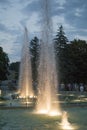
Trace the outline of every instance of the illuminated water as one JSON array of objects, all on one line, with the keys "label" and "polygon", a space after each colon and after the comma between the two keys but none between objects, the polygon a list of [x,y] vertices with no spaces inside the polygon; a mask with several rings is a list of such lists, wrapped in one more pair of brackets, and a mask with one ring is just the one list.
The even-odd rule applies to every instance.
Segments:
[{"label": "illuminated water", "polygon": [[40,56],[40,61],[38,71],[38,98],[37,107],[36,105],[37,112],[42,113],[48,113],[53,115],[54,114],[59,114],[60,112],[60,108],[58,103],[55,103],[56,100],[58,100],[56,94],[57,92],[58,82],[56,66],[54,51],[54,48],[52,40],[53,40],[52,31],[52,22],[50,12],[50,4],[49,0],[42,0],[42,6],[43,4],[42,11],[42,17],[43,15],[42,22],[42,36],[41,40],[42,39],[40,43],[41,47]]},{"label": "illuminated water", "polygon": [[62,115],[62,120],[61,125],[62,129],[67,130],[71,130],[75,128],[70,124],[70,122],[68,120],[68,116],[66,111],[64,111]]},{"label": "illuminated water", "polygon": [[20,67],[19,82],[19,88],[20,96],[24,98],[28,97],[33,96],[32,80],[32,74],[31,65],[30,54],[29,49],[29,45],[28,32],[26,27],[25,29],[24,38],[24,42],[22,52],[21,60]]},{"label": "illuminated water", "polygon": [[[33,114],[31,110],[23,109],[9,109],[5,110],[0,110],[0,130],[65,130],[61,128],[60,128],[59,124],[61,119],[61,117],[57,116],[56,117],[52,117],[45,115]],[[77,129],[73,129],[76,130],[87,130],[87,108],[80,108],[82,107],[78,108],[76,107],[74,108],[69,108],[66,110],[69,114],[70,115],[69,120],[70,122],[76,126],[77,126]]]}]

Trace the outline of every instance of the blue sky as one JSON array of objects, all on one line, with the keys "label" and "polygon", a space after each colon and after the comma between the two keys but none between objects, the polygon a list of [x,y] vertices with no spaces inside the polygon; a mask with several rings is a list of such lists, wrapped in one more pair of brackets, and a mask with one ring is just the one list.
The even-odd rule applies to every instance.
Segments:
[{"label": "blue sky", "polygon": [[[0,0],[0,46],[2,46],[4,50],[8,55],[10,60],[10,62],[14,62],[20,60],[21,54],[21,50],[23,41],[24,27],[25,26],[28,28],[29,32],[29,37],[30,41],[34,36],[36,36],[40,37],[41,32],[40,15],[41,10],[40,3],[41,0]],[[62,24],[64,28],[65,33],[69,40],[71,40],[75,38],[79,38],[82,39],[87,40],[87,0],[52,0],[52,13],[53,27],[53,31],[54,35],[56,34],[58,27]]]}]

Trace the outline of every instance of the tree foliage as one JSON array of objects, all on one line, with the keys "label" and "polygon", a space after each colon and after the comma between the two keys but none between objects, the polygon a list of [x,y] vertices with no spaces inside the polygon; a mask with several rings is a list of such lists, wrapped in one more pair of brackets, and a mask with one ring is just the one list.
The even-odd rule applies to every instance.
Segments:
[{"label": "tree foliage", "polygon": [[0,47],[0,80],[4,80],[7,79],[8,73],[9,60],[8,55],[4,52],[2,47]]},{"label": "tree foliage", "polygon": [[15,72],[16,76],[15,74],[15,79],[18,79],[19,75],[19,68],[20,62],[14,62],[9,65],[9,69]]},{"label": "tree foliage", "polygon": [[64,58],[65,58],[64,54],[65,55],[64,51],[65,53],[65,50],[68,40],[66,36],[65,37],[65,33],[63,29],[63,26],[61,25],[58,30],[57,33],[56,37],[55,35],[54,44],[55,52],[57,67],[57,71],[59,76],[57,77],[59,77],[61,82],[61,78],[63,81],[65,76],[64,75],[64,71],[65,71],[67,70],[63,70],[63,71],[62,73],[62,69],[64,69],[64,64],[66,64],[63,62],[66,62]]},{"label": "tree foliage", "polygon": [[[61,82],[70,83],[76,83],[74,82],[81,83],[87,83],[87,42],[83,40],[75,39],[70,42],[68,42],[68,38],[66,36],[64,31],[63,26],[60,26],[57,32],[57,34],[54,39],[54,44],[56,60],[57,70],[59,79],[57,79]],[[30,52],[31,56],[32,70],[33,82],[37,82],[37,78],[38,74],[37,73],[39,57],[40,48],[39,39],[36,37],[35,37],[31,40],[30,45]],[[10,65],[10,69],[15,70],[17,72],[19,72],[19,62],[15,62],[17,63],[13,63]],[[0,66],[1,66],[2,62],[1,61],[2,61],[0,58]],[[1,49],[0,51],[0,56],[1,54]],[[4,59],[3,57],[0,57],[1,58]],[[2,68],[4,67],[0,67],[1,70],[1,68],[4,69]]]},{"label": "tree foliage", "polygon": [[86,41],[80,40],[74,40],[69,44],[67,44],[65,48],[62,51],[60,56],[59,54],[59,70],[60,78],[61,82],[66,82],[70,83],[68,82],[72,83],[74,82],[75,84],[75,82],[80,83],[86,83],[87,81],[87,45]]},{"label": "tree foliage", "polygon": [[61,25],[58,30],[57,33],[57,34],[54,40],[55,40],[55,46],[54,44],[56,52],[57,56],[60,50],[61,52],[61,49],[65,47],[67,42],[68,42],[68,40],[66,36],[65,37],[65,33],[63,29],[63,26]]},{"label": "tree foliage", "polygon": [[33,81],[36,82],[37,80],[37,70],[38,66],[39,54],[39,47],[40,47],[39,43],[39,39],[36,37],[35,37],[31,40],[30,45],[30,49],[31,57],[32,69],[32,73]]},{"label": "tree foliage", "polygon": [[57,65],[58,75],[60,82],[65,82],[70,83],[68,82],[73,83],[73,82],[82,83],[80,82],[86,83],[87,81],[87,45],[86,41],[82,40],[78,40],[74,39],[74,40],[68,43],[67,37],[66,37],[62,26],[60,26],[55,39],[55,50]]},{"label": "tree foliage", "polygon": [[69,46],[69,50],[68,54],[69,52],[72,60],[72,64],[71,65],[73,64],[72,69],[73,67],[73,78],[75,82],[82,83],[80,82],[86,83],[87,81],[87,45],[86,41],[82,40],[75,40],[77,39],[73,40]]}]

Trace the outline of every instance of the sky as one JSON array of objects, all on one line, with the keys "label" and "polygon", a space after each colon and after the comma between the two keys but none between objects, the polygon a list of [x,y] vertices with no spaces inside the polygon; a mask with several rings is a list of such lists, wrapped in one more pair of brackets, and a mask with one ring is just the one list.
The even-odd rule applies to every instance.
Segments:
[{"label": "sky", "polygon": [[[35,36],[37,36],[39,39],[41,32],[41,25],[40,20],[41,14],[40,16],[41,10],[41,3],[40,5],[41,0],[0,0],[0,46],[4,48],[2,49],[7,53],[10,60],[10,62],[15,62],[20,60],[21,56],[21,50],[23,42],[24,28],[26,26],[29,32],[29,40],[30,40]],[[54,36],[55,36],[58,29],[61,25],[63,26],[66,37],[67,35],[68,40],[73,40],[74,38],[78,39],[87,40],[87,0],[52,0],[52,7],[51,5],[52,13],[53,32]]]}]

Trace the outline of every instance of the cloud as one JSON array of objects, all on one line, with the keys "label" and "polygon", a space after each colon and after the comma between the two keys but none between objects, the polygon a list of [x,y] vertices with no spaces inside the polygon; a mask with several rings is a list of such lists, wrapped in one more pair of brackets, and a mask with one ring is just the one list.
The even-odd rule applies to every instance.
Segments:
[{"label": "cloud", "polygon": [[[29,31],[29,37],[32,38],[36,35],[36,36],[41,37],[39,36],[41,33],[41,22],[42,24],[41,17],[43,17],[44,16],[40,16],[41,10],[41,0],[0,0],[0,44],[9,55],[11,61],[20,59],[20,52],[22,45],[22,41],[23,41],[22,37],[24,32],[24,26],[28,26],[27,27]],[[76,37],[86,39],[87,31],[86,20],[87,22],[87,1],[85,0],[50,0],[48,1],[52,1],[52,11],[53,29],[54,33],[58,32],[57,31],[57,30],[61,24],[63,25],[66,36],[71,40]]]},{"label": "cloud", "polygon": [[70,25],[66,20],[64,15],[58,15],[57,17],[57,15],[52,18],[53,19],[54,31],[60,26],[63,25],[64,29],[68,32],[68,31],[72,31],[75,30],[75,27]]},{"label": "cloud", "polygon": [[19,0],[19,4],[22,3],[20,4],[24,5],[24,7],[28,5],[29,4],[33,3],[34,2],[38,0],[29,0],[23,1],[25,0]]},{"label": "cloud", "polygon": [[83,35],[77,34],[75,35],[75,39],[77,39],[86,40],[87,42],[87,36]]},{"label": "cloud", "polygon": [[22,26],[21,22],[23,19],[27,19],[27,17],[26,16],[22,14],[21,9],[23,9],[25,5],[26,6],[28,4],[33,2],[33,0],[29,0],[29,1],[26,0],[25,4],[24,1],[21,1],[21,3],[18,2],[21,0],[13,0],[15,1],[10,1],[10,5],[11,5],[9,9],[7,6],[6,10],[3,9],[3,5],[2,8],[0,8],[1,11],[0,12],[1,13],[0,18],[0,46],[2,46],[5,52],[8,53],[9,59],[10,57],[11,63],[14,60],[20,59],[20,53],[22,45],[22,42],[23,38],[22,40],[23,28],[23,24]]},{"label": "cloud", "polygon": [[[78,27],[82,26],[83,29],[83,26],[86,24],[84,24],[87,19],[85,14],[84,16],[85,13],[86,15],[87,9],[87,1],[86,4],[84,0],[79,0],[81,1],[77,0],[72,0],[74,1],[66,0],[68,1],[65,0],[61,2],[58,0],[56,0],[55,4],[56,2],[56,4],[54,8],[54,14],[52,15],[63,15],[64,13],[64,16],[67,22],[71,24],[71,26],[80,26]],[[64,8],[61,8],[61,4],[63,7]]]},{"label": "cloud", "polygon": [[57,15],[53,16],[52,21],[53,19],[53,28],[55,35],[56,35],[58,28],[62,25],[63,25],[64,31],[69,40],[71,40],[75,38],[79,38],[80,39],[81,38],[83,40],[87,40],[87,35],[86,37],[87,32],[87,28],[83,29],[85,28],[79,28],[73,25],[67,21],[65,15],[63,14],[61,15]]},{"label": "cloud", "polygon": [[55,3],[58,4],[57,8],[60,9],[64,9],[64,5],[65,5],[67,1],[65,0],[56,0]]},{"label": "cloud", "polygon": [[6,31],[7,29],[4,24],[0,23],[0,31]]},{"label": "cloud", "polygon": [[15,36],[11,37],[13,36],[4,32],[0,32],[0,38],[1,36],[0,42],[0,46],[2,46],[4,50],[5,51],[9,54],[12,54],[13,52],[13,43],[16,37]]},{"label": "cloud", "polygon": [[37,32],[41,31],[40,30],[40,26],[39,22],[40,22],[39,14],[35,12],[33,12],[31,16],[25,21],[25,25],[26,25],[29,31],[29,33],[32,33],[30,34]]},{"label": "cloud", "polygon": [[6,4],[4,5],[11,3],[7,0],[0,0],[0,4]]},{"label": "cloud", "polygon": [[31,4],[35,1],[33,0],[25,0],[27,1],[21,0],[15,0],[11,1],[11,0],[10,1],[12,8],[17,8],[15,9],[20,10],[20,13],[22,9],[26,8],[26,6]]},{"label": "cloud", "polygon": [[0,32],[0,46],[4,48],[2,49],[7,53],[9,57],[11,62],[14,61],[18,60],[19,58],[20,60],[20,52],[22,45],[23,41],[22,43],[23,38],[22,37],[22,33],[17,34],[13,35],[13,34],[5,32]]},{"label": "cloud", "polygon": [[10,61],[13,62],[20,61],[21,56],[21,52],[23,43],[24,38],[23,40],[23,34],[18,36],[17,36],[14,41],[13,44],[13,53],[9,55]]},{"label": "cloud", "polygon": [[27,18],[28,16],[23,14],[22,9],[26,7],[26,6],[31,4],[34,0],[25,0],[27,1],[21,0],[15,0],[13,1],[9,0],[10,2],[10,6],[11,4],[10,9],[8,6],[5,11],[3,8],[3,5],[1,9],[0,7],[0,14],[1,14],[0,18],[0,22],[8,28],[12,29],[10,30],[14,29],[12,30],[17,30],[19,27],[19,29],[22,28],[20,29],[24,28],[21,26],[21,22],[22,20]]},{"label": "cloud", "polygon": [[[18,11],[17,13],[16,8],[11,8],[7,11],[3,11],[2,13],[1,22],[2,23],[8,28],[17,28],[21,27],[20,23],[20,19],[22,19],[22,16],[20,12]],[[14,14],[14,15],[13,16],[13,14]]]},{"label": "cloud", "polygon": [[8,0],[0,0],[0,12],[1,14],[1,10],[7,10],[8,7],[11,7],[10,1]]},{"label": "cloud", "polygon": [[40,5],[38,1],[40,0],[30,0],[30,2],[27,2],[29,3],[25,5],[27,6],[23,6],[25,7],[21,10],[22,12],[23,13],[28,16],[31,15],[32,12],[39,12],[40,10]]},{"label": "cloud", "polygon": [[63,6],[66,2],[66,0],[60,0],[62,1],[58,0],[56,2],[57,4],[58,2],[60,6]]},{"label": "cloud", "polygon": [[82,8],[76,8],[75,12],[75,16],[80,17],[82,16],[83,10]]}]

